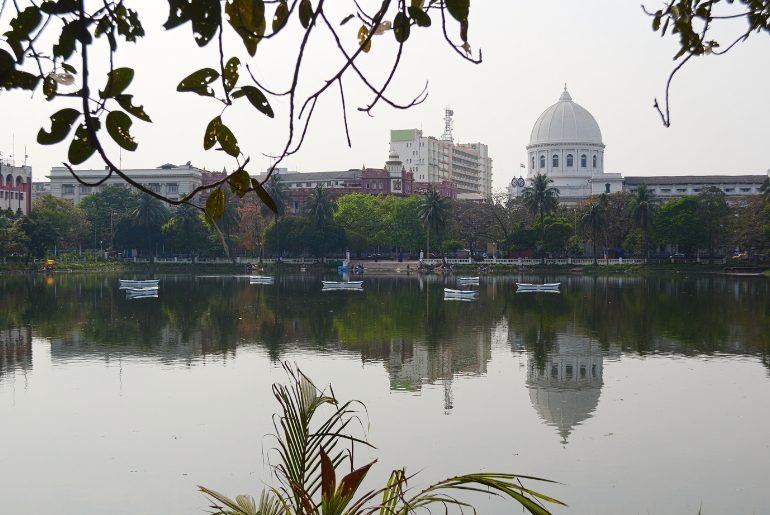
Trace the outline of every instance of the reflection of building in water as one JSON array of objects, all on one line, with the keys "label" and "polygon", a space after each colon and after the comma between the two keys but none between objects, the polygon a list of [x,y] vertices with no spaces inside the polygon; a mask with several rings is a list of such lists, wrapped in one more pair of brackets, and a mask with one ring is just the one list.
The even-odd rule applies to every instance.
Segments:
[{"label": "reflection of building in water", "polygon": [[31,327],[19,327],[4,330],[0,330],[0,378],[19,369],[25,371],[31,368],[32,364]]},{"label": "reflection of building in water", "polygon": [[416,391],[425,383],[435,383],[441,380],[445,389],[445,409],[452,409],[451,381],[457,375],[481,375],[486,373],[491,351],[491,338],[488,329],[476,332],[471,331],[442,345],[430,346],[424,343],[415,343],[400,341],[391,341],[386,365],[390,378],[391,389]]},{"label": "reflection of building in water", "polygon": [[528,365],[527,384],[530,390],[530,399],[538,415],[549,425],[556,427],[562,438],[562,443],[567,443],[567,439],[573,428],[590,417],[597,406],[603,381],[603,356],[598,344],[586,338],[567,338],[559,336],[553,351],[548,352],[543,363],[538,364],[534,352],[528,353]]}]

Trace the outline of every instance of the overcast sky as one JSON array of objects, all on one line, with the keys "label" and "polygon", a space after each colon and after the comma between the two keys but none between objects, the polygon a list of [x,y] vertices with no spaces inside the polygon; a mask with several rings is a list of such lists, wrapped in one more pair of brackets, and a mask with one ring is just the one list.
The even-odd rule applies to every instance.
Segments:
[{"label": "overcast sky", "polygon": [[[677,41],[655,34],[636,0],[544,0],[533,2],[474,1],[471,6],[470,39],[474,49],[482,48],[484,63],[476,66],[461,60],[442,40],[437,22],[431,29],[413,29],[391,95],[404,101],[429,81],[428,101],[406,112],[379,105],[372,118],[355,110],[372,96],[350,75],[345,83],[353,148],[346,146],[337,88],[320,100],[303,149],[284,163],[293,171],[339,170],[362,166],[382,167],[388,156],[389,129],[422,128],[426,135],[441,136],[445,106],[453,107],[456,140],[488,143],[494,163],[493,188],[500,190],[521,171],[532,125],[545,108],[556,102],[566,81],[573,100],[590,111],[599,123],[605,144],[605,171],[634,175],[680,174],[760,174],[770,169],[770,37],[759,33],[727,55],[692,60],[675,80],[672,91],[672,128],[664,128],[652,106],[654,97],[662,97]],[[139,2],[140,14],[149,36],[139,45],[122,44],[115,65],[136,67],[138,75],[129,89],[144,105],[154,124],[136,121],[132,129],[140,144],[136,153],[109,150],[126,167],[155,167],[168,162],[179,164],[187,162],[210,169],[233,168],[233,162],[222,152],[202,150],[202,137],[207,121],[221,112],[221,103],[189,93],[177,93],[174,86],[191,71],[218,63],[214,44],[202,52],[192,42],[189,26],[167,32],[159,28],[167,14],[161,2]],[[36,181],[42,179],[66,158],[68,142],[45,148],[35,143],[37,131],[53,112],[74,103],[66,98],[47,103],[40,93],[32,99],[28,93],[1,92],[0,150],[6,157],[12,154],[14,135],[17,164],[23,160],[25,146]],[[237,135],[243,151],[252,158],[250,172],[257,175],[270,164],[265,154],[279,153],[287,132],[286,101],[274,99],[275,121],[264,117],[244,102],[239,109],[226,111],[224,119]],[[299,23],[295,18],[286,32],[257,51],[262,60],[254,71],[276,90],[286,87],[290,79],[288,64],[298,41]],[[325,37],[316,39],[301,78],[305,92],[330,73],[338,58]],[[375,39],[372,52],[361,63],[377,80],[386,74],[396,46],[391,33]],[[358,25],[352,22],[341,28],[342,37],[354,44]],[[229,38],[226,54],[244,56],[238,39]],[[103,167],[95,157],[81,167]],[[338,11],[331,17],[341,20],[347,11]]]}]

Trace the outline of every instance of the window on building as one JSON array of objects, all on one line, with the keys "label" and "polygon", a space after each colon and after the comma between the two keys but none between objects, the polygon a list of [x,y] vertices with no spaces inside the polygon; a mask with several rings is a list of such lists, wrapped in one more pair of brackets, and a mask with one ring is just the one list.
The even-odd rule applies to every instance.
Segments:
[{"label": "window on building", "polygon": [[693,192],[695,192],[696,193],[701,191],[701,189],[699,188],[693,188]]},{"label": "window on building", "polygon": [[587,166],[587,156],[584,154],[582,154],[580,160],[580,164],[581,168],[586,168]]},{"label": "window on building", "polygon": [[671,192],[671,188],[661,188],[661,192],[665,193],[669,193]]},{"label": "window on building", "polygon": [[540,169],[545,168],[545,157],[546,156],[542,155],[540,157]]},{"label": "window on building", "polygon": [[677,188],[677,190],[676,191],[680,193],[684,193],[686,192],[686,188]]},{"label": "window on building", "polygon": [[74,194],[74,185],[70,184],[63,184],[62,186],[62,190],[61,190],[63,195],[70,195]]},{"label": "window on building", "polygon": [[299,210],[299,201],[296,201],[296,199],[293,203],[293,208],[294,212],[298,212]]},{"label": "window on building", "polygon": [[24,199],[24,193],[22,192],[20,193],[19,194],[19,199],[22,200]]},{"label": "window on building", "polygon": [[751,188],[749,188],[741,187],[740,190],[742,192],[750,192],[751,190]]},{"label": "window on building", "polygon": [[91,193],[91,187],[84,185],[80,185],[80,193],[83,194],[87,194]]},{"label": "window on building", "polygon": [[309,183],[306,183],[306,187],[309,188],[311,187],[311,183],[307,182]]},{"label": "window on building", "polygon": [[535,169],[535,158],[533,155],[531,158],[531,169]]},{"label": "window on building", "polygon": [[558,155],[553,155],[552,158],[552,167],[554,168],[558,168],[559,164],[559,159]]},{"label": "window on building", "polygon": [[573,379],[573,367],[570,363],[565,366],[565,379],[569,380]]},{"label": "window on building", "polygon": [[734,192],[734,188],[726,188],[723,190],[727,193]]},{"label": "window on building", "polygon": [[597,157],[595,154],[592,158],[593,164],[592,162],[594,170],[596,167],[597,169]]},{"label": "window on building", "polygon": [[566,166],[571,168],[572,167],[574,166],[574,158],[572,154],[568,154],[566,157]]},{"label": "window on building", "polygon": [[611,187],[610,183],[605,183],[605,193],[610,193],[610,187]]},{"label": "window on building", "polygon": [[166,187],[168,193],[178,193],[178,184],[176,183],[168,183],[167,182]]}]

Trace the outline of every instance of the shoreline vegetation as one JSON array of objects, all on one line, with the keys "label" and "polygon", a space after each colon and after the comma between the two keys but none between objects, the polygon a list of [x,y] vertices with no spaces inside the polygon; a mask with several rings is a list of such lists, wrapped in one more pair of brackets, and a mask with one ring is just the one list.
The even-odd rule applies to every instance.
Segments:
[{"label": "shoreline vegetation", "polygon": [[[241,263],[153,263],[141,262],[97,261],[95,262],[72,262],[58,263],[51,269],[46,269],[42,263],[0,263],[0,275],[35,273],[119,272],[134,273],[140,272],[151,273],[183,273],[191,271],[215,271],[245,274],[256,270],[274,273],[279,271],[292,272],[306,272],[337,271],[337,261],[322,262],[310,264],[286,263],[265,263],[248,266]],[[770,266],[749,266],[728,263],[720,264],[693,263],[586,265],[570,264],[566,265],[548,264],[525,265],[473,263],[475,264],[454,264],[450,272],[442,272],[443,275],[471,272],[493,275],[498,274],[536,274],[540,273],[591,274],[619,273],[640,274],[660,273],[719,274],[742,276],[757,276],[770,278]],[[363,275],[418,275],[425,272],[418,272],[416,268],[406,269],[407,263],[403,263],[403,268],[388,270],[378,269],[365,272]]]}]

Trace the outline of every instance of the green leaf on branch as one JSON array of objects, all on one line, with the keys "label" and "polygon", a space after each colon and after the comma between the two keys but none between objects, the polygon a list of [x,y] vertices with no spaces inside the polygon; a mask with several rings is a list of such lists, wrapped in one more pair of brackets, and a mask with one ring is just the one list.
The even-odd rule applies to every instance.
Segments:
[{"label": "green leaf on branch", "polygon": [[[144,30],[138,17],[138,13],[136,11],[127,8],[121,3],[115,10],[115,15],[118,34],[122,35],[127,41],[134,42],[139,38],[144,36],[145,34]],[[206,4],[210,4],[212,2],[205,2]]]},{"label": "green leaf on branch", "polygon": [[452,16],[459,22],[467,22],[469,14],[470,0],[445,0],[445,4],[447,9]]},{"label": "green leaf on branch", "polygon": [[57,15],[73,13],[78,9],[79,5],[78,0],[45,0],[40,6],[40,10],[45,13],[51,15]]},{"label": "green leaf on branch", "polygon": [[229,177],[228,182],[232,190],[239,198],[243,198],[248,191],[249,191],[251,179],[247,171],[243,169],[239,169]]},{"label": "green leaf on branch", "polygon": [[265,9],[263,0],[229,0],[225,5],[225,11],[228,16],[230,24],[233,28],[240,36],[249,54],[253,57],[255,55],[257,45],[264,35],[266,27],[265,13]]},{"label": "green leaf on branch", "polygon": [[192,28],[197,45],[202,47],[208,44],[214,36],[221,23],[221,7],[219,2],[212,1],[192,0],[169,0],[169,16],[163,27],[168,30],[184,24],[188,22],[192,22]]},{"label": "green leaf on branch", "polygon": [[43,82],[43,93],[47,100],[52,100],[55,98],[57,91],[57,82],[50,76],[46,76]]},{"label": "green leaf on branch", "polygon": [[10,21],[11,30],[5,33],[6,41],[13,50],[17,58],[17,62],[22,63],[24,54],[21,42],[29,39],[32,32],[40,23],[42,19],[42,15],[39,8],[30,6],[19,12],[15,18]]},{"label": "green leaf on branch", "polygon": [[272,29],[273,33],[277,33],[286,25],[288,18],[289,13],[289,9],[286,0],[281,0],[278,5],[276,9],[272,23]]},{"label": "green leaf on branch", "polygon": [[133,68],[123,67],[121,68],[117,68],[108,73],[108,79],[104,90],[100,90],[99,93],[100,98],[112,98],[122,94],[125,89],[129,86],[133,79],[135,73]]},{"label": "green leaf on branch", "polygon": [[[83,163],[96,152],[96,148],[92,143],[87,130],[85,124],[80,124],[77,129],[68,151],[68,159],[71,164],[76,165]],[[93,121],[98,124],[98,119]]]},{"label": "green leaf on branch", "polygon": [[129,116],[122,111],[111,111],[106,118],[106,128],[108,133],[119,146],[129,151],[135,151],[138,145],[134,138],[130,133],[130,128],[133,122]]},{"label": "green leaf on branch", "polygon": [[216,137],[223,150],[228,154],[234,157],[240,156],[240,150],[236,138],[230,129],[221,122],[216,129]]},{"label": "green leaf on branch", "polygon": [[396,14],[393,25],[393,31],[396,39],[399,43],[403,43],[409,38],[410,32],[410,21],[408,17],[402,11]]},{"label": "green leaf on branch", "polygon": [[41,128],[38,133],[37,138],[37,142],[42,145],[49,145],[58,143],[64,140],[71,130],[72,126],[81,114],[77,109],[67,108],[59,111],[51,115],[51,130],[48,132]]},{"label": "green leaf on branch", "polygon": [[115,99],[122,108],[130,114],[139,119],[147,122],[152,123],[151,119],[144,110],[143,106],[137,106],[133,105],[133,95],[121,94],[123,95],[116,95]]},{"label": "green leaf on branch", "polygon": [[359,43],[362,48],[363,52],[369,52],[371,48],[371,39],[366,40],[369,34],[369,30],[366,25],[362,25],[359,30],[357,35]]},{"label": "green leaf on branch", "polygon": [[224,67],[223,79],[224,77],[224,87],[226,92],[230,92],[233,88],[237,82],[239,78],[239,74],[238,69],[240,65],[240,61],[237,57],[233,57],[228,60]]},{"label": "green leaf on branch", "polygon": [[61,57],[66,60],[71,56],[75,49],[76,41],[80,42],[87,45],[93,41],[91,35],[88,30],[89,20],[76,19],[70,22],[65,22],[59,37],[58,43],[53,46],[54,57]]},{"label": "green leaf on branch", "polygon": [[234,93],[232,94],[233,98],[239,98],[245,96],[255,108],[270,118],[274,118],[274,113],[266,97],[261,90],[253,86],[244,86]]},{"label": "green leaf on branch", "polygon": [[261,200],[273,213],[277,213],[278,209],[276,203],[262,185],[257,179],[251,179],[251,183],[254,190],[257,194]]},{"label": "green leaf on branch", "polygon": [[215,145],[217,137],[217,131],[218,127],[222,124],[221,117],[217,116],[211,120],[207,126],[204,136],[204,145],[203,143],[204,150],[209,150]]},{"label": "green leaf on branch", "polygon": [[301,0],[299,6],[299,18],[302,25],[306,30],[310,25],[312,20],[313,14],[313,9],[310,0]]},{"label": "green leaf on branch", "polygon": [[418,7],[410,6],[408,9],[409,16],[415,21],[418,26],[423,27],[431,27],[431,19],[429,15],[425,11]]},{"label": "green leaf on branch", "polygon": [[11,89],[17,89],[34,90],[42,77],[19,70],[11,69],[1,81],[0,79],[0,87],[10,90]]},{"label": "green leaf on branch", "polygon": [[204,211],[212,220],[216,220],[222,217],[224,213],[226,202],[225,192],[220,188],[218,188],[212,192],[207,199]]},{"label": "green leaf on branch", "polygon": [[340,22],[340,26],[344,25],[352,19],[356,17],[355,16],[354,14],[349,14]]},{"label": "green leaf on branch", "polygon": [[182,92],[191,92],[196,93],[202,96],[214,96],[214,92],[208,85],[218,79],[220,75],[217,71],[211,68],[203,68],[193,73],[181,81],[177,87],[177,91]]}]

